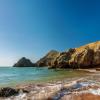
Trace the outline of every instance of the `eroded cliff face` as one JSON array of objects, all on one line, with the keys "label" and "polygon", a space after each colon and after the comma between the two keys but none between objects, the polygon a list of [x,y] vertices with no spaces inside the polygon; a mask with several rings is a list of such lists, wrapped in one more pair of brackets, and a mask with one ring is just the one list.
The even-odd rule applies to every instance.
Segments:
[{"label": "eroded cliff face", "polygon": [[50,52],[45,55],[47,56],[45,56],[35,63],[40,67],[51,66],[52,66],[52,64],[56,58],[60,53],[58,51],[52,50]]},{"label": "eroded cliff face", "polygon": [[56,57],[51,66],[51,68],[57,68],[55,67],[59,68],[57,67],[62,68],[91,68],[97,66],[99,66],[100,64],[100,41],[96,42],[93,42],[95,43],[88,44],[84,46],[82,46],[78,48],[73,49],[69,49],[69,51],[58,54],[60,55]]}]

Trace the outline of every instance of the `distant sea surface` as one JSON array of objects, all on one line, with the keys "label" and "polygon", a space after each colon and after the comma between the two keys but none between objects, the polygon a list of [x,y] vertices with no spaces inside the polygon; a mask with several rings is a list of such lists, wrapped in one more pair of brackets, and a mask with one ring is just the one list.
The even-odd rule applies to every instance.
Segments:
[{"label": "distant sea surface", "polygon": [[5,86],[19,84],[29,82],[40,82],[51,81],[49,82],[62,79],[67,78],[75,77],[76,76],[80,76],[84,75],[84,72],[75,71],[71,70],[59,70],[49,69],[46,67],[41,68],[33,67],[26,67],[24,68],[20,67],[22,68],[16,67],[18,68],[14,67],[0,67],[0,86]]}]

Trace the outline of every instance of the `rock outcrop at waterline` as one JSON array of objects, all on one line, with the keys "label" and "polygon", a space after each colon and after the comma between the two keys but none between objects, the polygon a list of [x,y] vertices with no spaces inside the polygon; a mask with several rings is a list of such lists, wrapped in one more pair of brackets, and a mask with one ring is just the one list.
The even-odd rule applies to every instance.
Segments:
[{"label": "rock outcrop at waterline", "polygon": [[52,64],[57,56],[60,54],[59,52],[55,50],[51,50],[50,52],[45,55],[47,56],[45,56],[38,61],[37,60],[36,64],[41,67],[44,66],[52,66]]},{"label": "rock outcrop at waterline", "polygon": [[100,41],[96,42],[93,43],[89,44],[88,44],[84,46],[78,47],[80,48],[69,49],[69,51],[63,52],[59,54],[60,55],[56,57],[51,66],[51,68],[57,68],[55,67],[60,68],[90,68],[95,67],[100,65]]},{"label": "rock outcrop at waterline", "polygon": [[35,67],[37,65],[33,63],[28,59],[24,57],[22,57],[17,63],[12,66],[15,67]]}]

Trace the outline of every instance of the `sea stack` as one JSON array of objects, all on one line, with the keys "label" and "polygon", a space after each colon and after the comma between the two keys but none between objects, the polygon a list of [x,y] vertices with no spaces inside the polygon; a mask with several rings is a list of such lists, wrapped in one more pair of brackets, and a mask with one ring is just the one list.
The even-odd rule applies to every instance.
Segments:
[{"label": "sea stack", "polygon": [[24,57],[22,57],[18,62],[13,65],[13,67],[35,67],[37,65],[33,63],[28,59]]}]

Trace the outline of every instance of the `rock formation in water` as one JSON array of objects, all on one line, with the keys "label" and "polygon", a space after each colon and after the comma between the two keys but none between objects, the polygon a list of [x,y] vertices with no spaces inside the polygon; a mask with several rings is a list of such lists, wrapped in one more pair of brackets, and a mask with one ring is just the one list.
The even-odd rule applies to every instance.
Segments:
[{"label": "rock formation in water", "polygon": [[35,67],[37,65],[33,63],[28,59],[24,57],[22,57],[17,63],[12,66],[15,67]]},{"label": "rock formation in water", "polygon": [[96,66],[100,67],[100,41],[92,43],[91,43],[84,46],[78,47],[80,48],[69,49],[69,51],[63,52],[59,54],[60,55],[56,57],[51,66],[51,68],[57,68],[55,67],[60,68],[89,68],[98,67]]},{"label": "rock formation in water", "polygon": [[45,56],[38,61],[37,60],[37,65],[41,67],[44,66],[52,66],[52,63],[55,59],[60,53],[58,51],[52,50],[47,54],[45,55],[47,56]]}]

